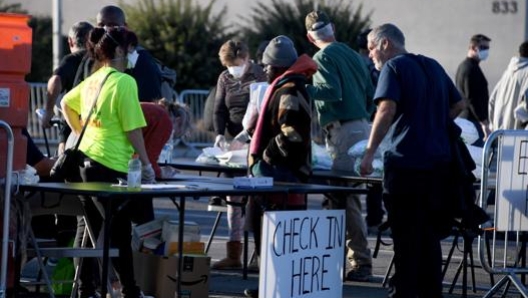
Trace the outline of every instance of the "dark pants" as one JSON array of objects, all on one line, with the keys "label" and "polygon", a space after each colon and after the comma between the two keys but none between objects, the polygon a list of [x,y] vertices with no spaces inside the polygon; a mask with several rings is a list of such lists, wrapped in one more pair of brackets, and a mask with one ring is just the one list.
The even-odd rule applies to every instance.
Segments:
[{"label": "dark pants", "polygon": [[447,185],[448,173],[447,167],[440,167],[434,170],[426,171],[391,169],[386,167],[384,179],[384,199],[394,242],[394,253],[396,273],[393,283],[396,291],[393,297],[404,298],[414,297],[433,298],[442,297],[442,257],[439,234],[443,231],[448,220],[449,207],[445,203],[447,194],[445,190]]},{"label": "dark pants", "polygon": [[[271,196],[252,196],[248,203],[246,220],[248,225],[254,236],[255,245],[257,254],[260,255],[261,236],[262,216],[265,211],[290,210],[306,210],[306,204],[300,205],[291,205],[287,203],[287,198],[279,198]],[[263,161],[258,161],[255,165],[251,167],[251,172],[254,177],[273,177],[274,181],[291,182],[300,182],[300,179],[295,176],[288,168],[280,166],[272,166]]]},{"label": "dark pants", "polygon": [[366,198],[366,212],[367,210],[366,220],[367,226],[377,226],[381,224],[383,219],[384,213],[385,213],[382,204],[383,197],[382,194],[382,186],[379,184],[375,184],[371,185],[367,185],[368,192]]},{"label": "dark pants", "polygon": [[[112,259],[112,263],[117,273],[122,286],[122,291],[125,297],[139,297],[139,289],[136,285],[134,277],[134,273],[131,244],[131,225],[132,209],[124,199],[112,199],[111,205],[109,199],[102,199],[100,200],[96,197],[84,199],[85,206],[89,212],[87,216],[97,238],[104,235],[100,232],[105,212],[109,207],[112,214],[110,232],[110,246],[119,249],[119,257]],[[112,170],[92,160],[86,159],[88,163],[81,170],[81,176],[84,182],[105,182],[116,183],[118,177],[126,180],[126,174]],[[83,295],[89,295],[95,288],[96,273],[94,270],[94,259],[85,258],[83,264],[80,276],[80,290]],[[95,210],[99,211],[98,215]]]}]

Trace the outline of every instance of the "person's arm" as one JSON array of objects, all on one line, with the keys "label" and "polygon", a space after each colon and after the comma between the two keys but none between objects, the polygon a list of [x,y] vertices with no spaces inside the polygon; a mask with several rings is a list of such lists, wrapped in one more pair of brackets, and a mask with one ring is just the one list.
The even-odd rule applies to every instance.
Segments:
[{"label": "person's arm", "polygon": [[461,100],[452,105],[450,108],[449,114],[450,118],[454,119],[455,118],[466,108],[466,104],[465,101]]},{"label": "person's arm", "polygon": [[313,79],[314,84],[306,86],[307,91],[311,98],[317,100],[329,102],[334,101],[342,101],[342,92],[341,81],[337,70],[333,64],[334,63],[324,56],[313,56],[318,66],[318,71],[314,74]]},{"label": "person's arm", "polygon": [[213,116],[213,120],[214,130],[217,135],[224,135],[226,126],[226,115],[228,115],[228,109],[226,103],[226,85],[224,81],[224,71],[218,79],[215,97],[214,101]]},{"label": "person's arm", "polygon": [[51,127],[50,121],[54,115],[54,107],[57,99],[59,95],[62,91],[62,84],[60,76],[54,75],[48,80],[47,87],[47,99],[45,103],[45,114],[40,120],[43,128],[47,128]]},{"label": "person's arm", "polygon": [[132,145],[135,150],[135,152],[139,154],[139,157],[143,165],[149,165],[150,163],[145,146],[141,127],[133,130],[126,133],[128,139]]},{"label": "person's arm", "polygon": [[129,140],[138,155],[140,160],[142,164],[141,172],[142,178],[142,183],[155,183],[156,174],[150,161],[146,150],[141,127],[133,130],[126,132],[128,140]]},{"label": "person's arm", "polygon": [[294,152],[293,148],[298,144],[306,141],[303,137],[303,132],[308,124],[303,122],[302,119],[305,113],[309,115],[310,111],[309,105],[303,97],[290,94],[285,94],[281,95],[274,95],[279,96],[280,102],[277,114],[273,116],[281,128],[281,132],[271,139],[263,153],[263,158],[267,163],[274,164],[273,160],[282,160],[289,157],[288,153]]},{"label": "person's arm", "polygon": [[73,133],[78,136],[81,133],[82,127],[80,120],[80,116],[78,112],[69,107],[65,101],[62,101],[61,104],[62,112],[65,120],[72,130]]},{"label": "person's arm", "polygon": [[396,114],[396,102],[392,100],[388,99],[380,99],[378,109],[375,116],[371,132],[366,149],[365,153],[362,160],[360,167],[360,175],[365,176],[370,174],[373,172],[373,168],[372,164],[374,157],[375,152],[384,138],[393,122],[394,118]]}]

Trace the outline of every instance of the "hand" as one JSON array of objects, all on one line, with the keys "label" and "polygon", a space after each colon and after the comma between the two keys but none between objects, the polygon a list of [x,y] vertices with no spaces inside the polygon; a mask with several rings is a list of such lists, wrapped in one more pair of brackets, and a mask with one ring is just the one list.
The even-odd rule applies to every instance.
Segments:
[{"label": "hand", "polygon": [[42,113],[43,112],[41,117],[39,117],[40,123],[43,128],[50,128],[51,126],[51,120],[54,115],[53,111],[50,111],[42,109]]},{"label": "hand", "polygon": [[180,173],[180,171],[170,166],[163,166],[159,168],[161,169],[161,177],[166,179],[169,178],[174,178],[174,176]]},{"label": "hand", "polygon": [[241,132],[236,136],[235,135],[234,141],[236,141],[242,143],[248,143],[251,138],[250,139],[249,133],[245,130],[244,130]]},{"label": "hand", "polygon": [[222,135],[217,135],[215,139],[214,147],[218,147],[224,150],[228,148],[224,148],[225,146],[226,141],[224,136]]},{"label": "hand", "polygon": [[142,168],[141,175],[142,179],[142,183],[151,184],[155,183],[156,182],[155,178],[155,173],[153,168],[151,164],[150,163],[146,165],[143,165]]},{"label": "hand", "polygon": [[489,127],[490,126],[486,124],[482,124],[481,126],[483,130],[484,135],[483,138],[484,143],[488,138],[491,133],[491,131]]},{"label": "hand", "polygon": [[374,155],[372,154],[365,154],[362,159],[360,166],[360,173],[358,173],[362,176],[367,176],[373,173],[374,169],[373,168],[372,161],[373,163]]}]

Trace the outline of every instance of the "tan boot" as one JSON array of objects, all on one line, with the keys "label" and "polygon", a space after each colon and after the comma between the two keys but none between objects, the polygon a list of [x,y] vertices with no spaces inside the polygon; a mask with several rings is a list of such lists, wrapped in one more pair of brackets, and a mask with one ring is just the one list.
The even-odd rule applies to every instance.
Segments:
[{"label": "tan boot", "polygon": [[242,246],[241,242],[237,241],[231,241],[226,243],[227,257],[213,264],[211,268],[213,269],[222,270],[236,269],[240,269],[242,266],[241,260]]}]

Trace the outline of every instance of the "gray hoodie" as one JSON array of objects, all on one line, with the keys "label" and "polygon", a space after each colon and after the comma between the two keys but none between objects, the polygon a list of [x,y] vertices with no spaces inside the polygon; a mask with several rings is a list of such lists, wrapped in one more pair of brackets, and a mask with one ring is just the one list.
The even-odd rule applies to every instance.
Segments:
[{"label": "gray hoodie", "polygon": [[506,70],[492,92],[489,101],[489,118],[492,131],[500,129],[520,129],[524,128],[521,122],[514,118],[514,111],[517,106],[528,99],[528,58],[522,57],[513,57],[510,62]]}]

